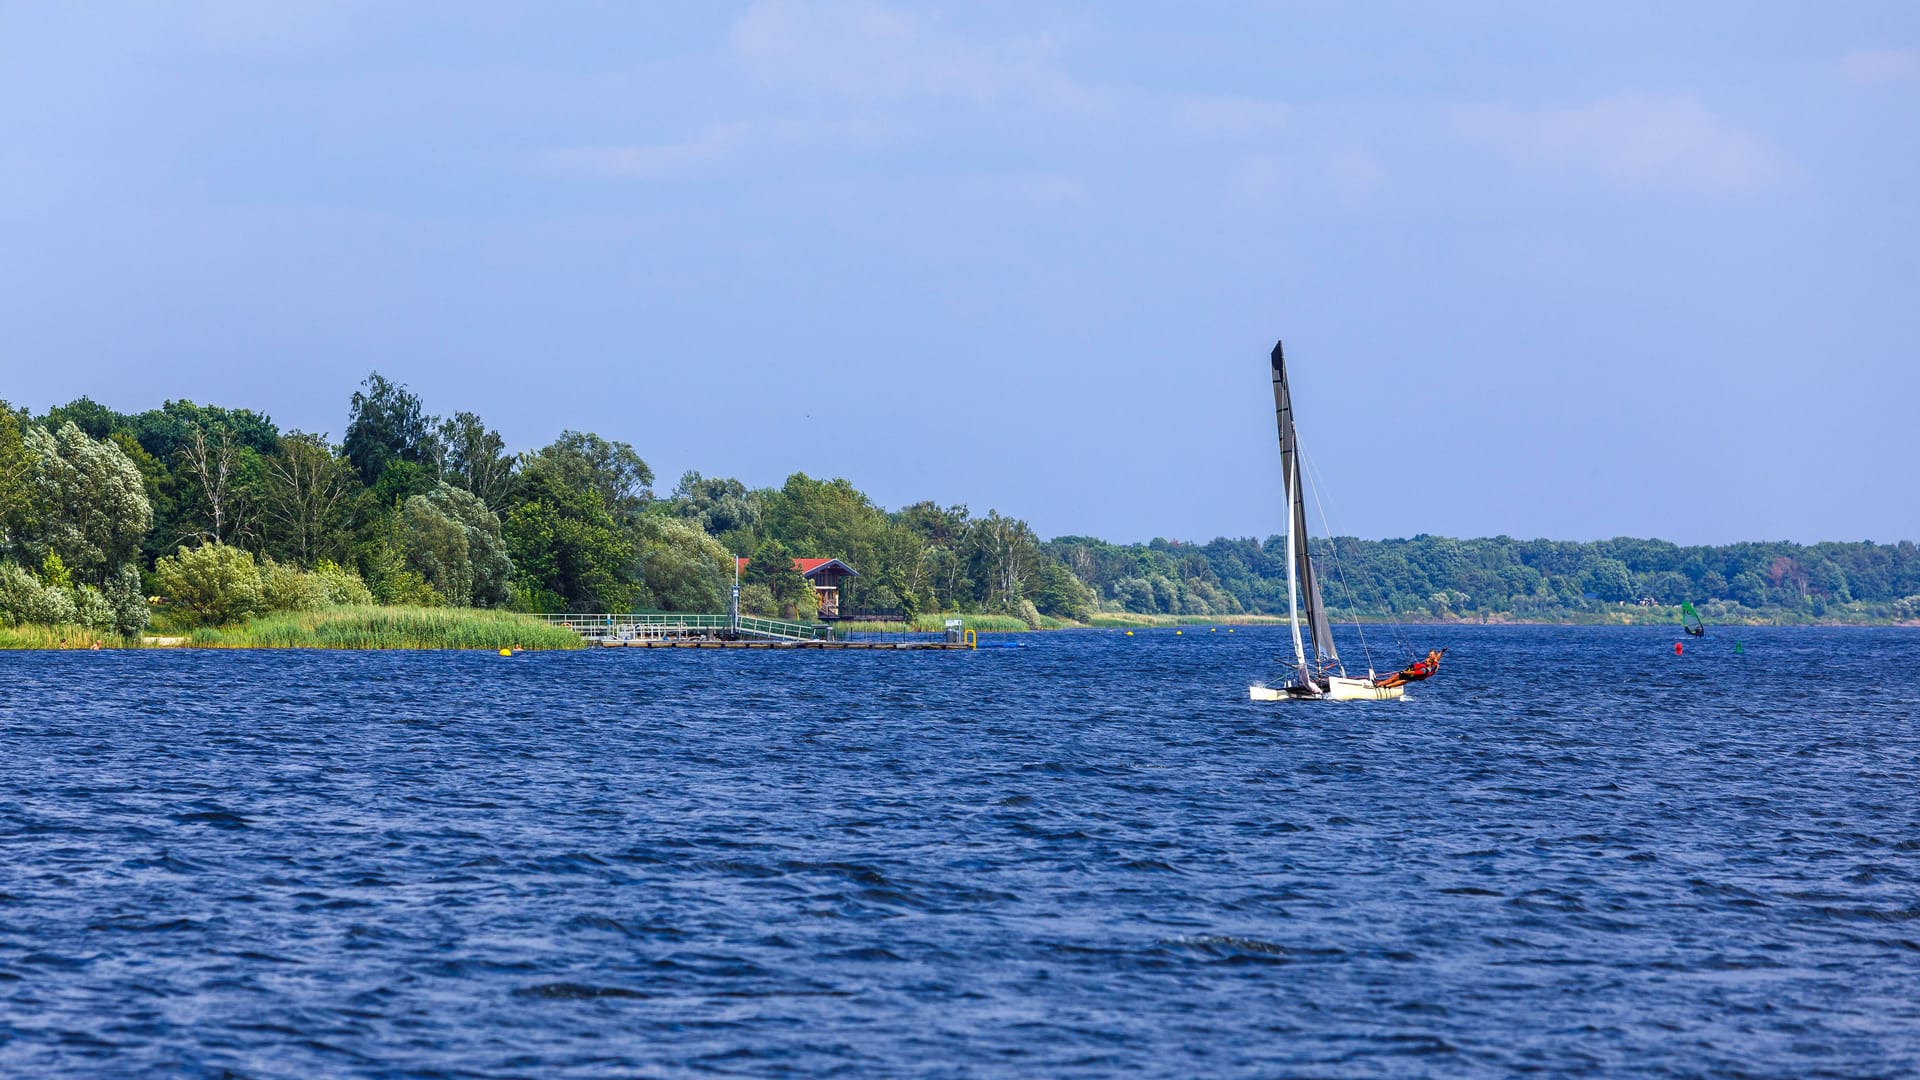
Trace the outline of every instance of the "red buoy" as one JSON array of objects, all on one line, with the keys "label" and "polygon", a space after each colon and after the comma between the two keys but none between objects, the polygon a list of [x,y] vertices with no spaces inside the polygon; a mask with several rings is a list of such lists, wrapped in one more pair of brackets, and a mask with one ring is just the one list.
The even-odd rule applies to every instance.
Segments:
[{"label": "red buoy", "polygon": [[1677,656],[1683,655],[1683,645],[1679,642],[1675,642],[1674,647],[1674,654]]}]

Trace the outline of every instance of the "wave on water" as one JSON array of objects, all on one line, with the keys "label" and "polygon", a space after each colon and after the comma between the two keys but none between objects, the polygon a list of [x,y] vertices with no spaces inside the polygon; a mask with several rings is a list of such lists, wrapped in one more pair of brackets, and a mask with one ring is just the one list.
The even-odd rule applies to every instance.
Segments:
[{"label": "wave on water", "polygon": [[1504,1073],[1775,1076],[1920,1074],[1920,688],[1884,674],[1920,669],[1920,633],[1911,630],[1757,629],[1688,643],[1683,657],[1659,628],[1421,627],[1450,653],[1442,674],[1399,703],[1253,703],[1244,692],[1284,649],[1283,631],[1035,634],[1022,649],[959,653],[596,650],[571,654],[207,652],[0,655],[0,1076],[192,1075],[590,1076],[670,1073],[1372,1075]]}]

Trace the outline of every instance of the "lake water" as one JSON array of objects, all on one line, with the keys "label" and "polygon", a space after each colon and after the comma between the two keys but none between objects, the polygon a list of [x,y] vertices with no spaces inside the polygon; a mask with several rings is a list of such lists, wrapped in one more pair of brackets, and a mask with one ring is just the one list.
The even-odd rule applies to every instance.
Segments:
[{"label": "lake water", "polygon": [[1022,647],[953,654],[606,650],[571,654],[195,652],[0,654],[0,1075],[613,1076],[685,1073],[1447,1075],[1542,1070],[1556,1074],[1915,1075],[1920,1057],[1920,631],[1715,629],[1676,659],[1671,629],[1411,628],[1412,642],[1452,647],[1441,675],[1396,704],[1250,704],[1245,687],[1291,646],[1277,629],[1035,634]]}]

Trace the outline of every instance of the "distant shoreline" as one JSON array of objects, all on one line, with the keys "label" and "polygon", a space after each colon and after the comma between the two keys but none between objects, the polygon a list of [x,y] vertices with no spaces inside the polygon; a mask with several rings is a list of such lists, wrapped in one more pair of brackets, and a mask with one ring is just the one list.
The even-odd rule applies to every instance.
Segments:
[{"label": "distant shoreline", "polygon": [[[276,614],[235,626],[170,631],[132,639],[75,626],[0,626],[0,651],[78,651],[148,649],[308,649],[386,651],[551,651],[581,649],[591,644],[570,631],[522,614],[468,609],[385,607],[375,605]],[[1284,616],[1238,614],[1218,617],[1104,613],[1083,624],[1048,618],[1038,627],[1004,615],[924,615],[910,623],[842,623],[836,629],[863,635],[936,633],[948,618],[957,618],[982,634],[1041,633],[1060,631],[1181,631],[1198,628],[1287,627]],[[1619,619],[1553,620],[1500,618],[1392,620],[1373,616],[1358,621],[1362,627],[1398,626],[1429,631],[1469,627],[1593,627],[1681,629],[1673,621]],[[1727,632],[1751,628],[1867,628],[1920,629],[1920,621],[1815,621],[1715,622],[1709,629]],[[1353,626],[1352,620],[1335,620],[1336,626]]]}]

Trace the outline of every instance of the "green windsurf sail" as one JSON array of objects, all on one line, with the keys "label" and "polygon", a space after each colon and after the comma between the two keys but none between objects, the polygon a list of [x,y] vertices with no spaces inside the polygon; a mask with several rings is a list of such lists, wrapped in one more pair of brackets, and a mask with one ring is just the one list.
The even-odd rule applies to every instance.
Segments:
[{"label": "green windsurf sail", "polygon": [[1704,636],[1705,625],[1703,620],[1697,611],[1689,601],[1683,601],[1682,610],[1682,616],[1683,628],[1689,635],[1697,637]]}]

